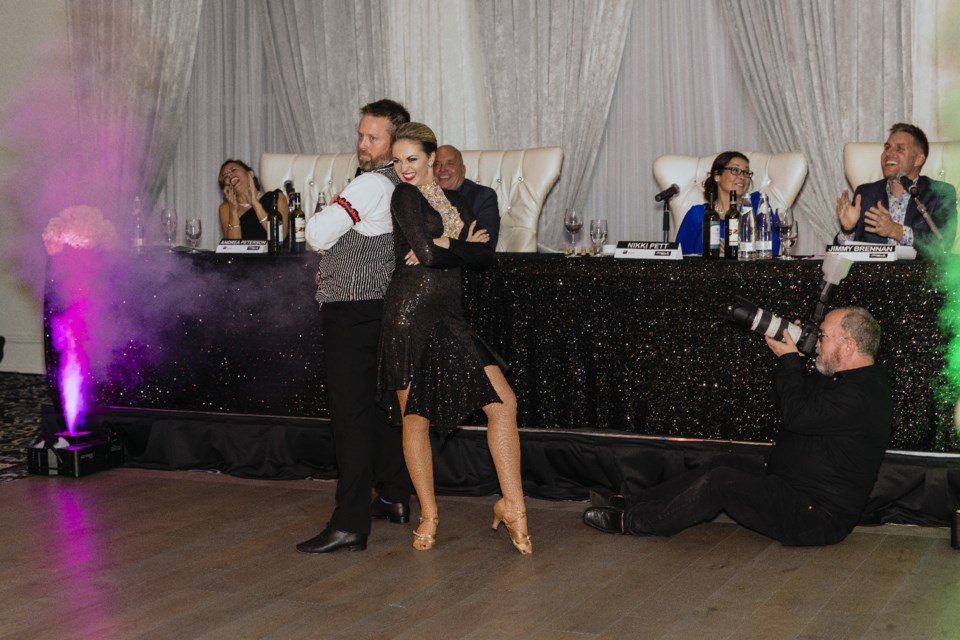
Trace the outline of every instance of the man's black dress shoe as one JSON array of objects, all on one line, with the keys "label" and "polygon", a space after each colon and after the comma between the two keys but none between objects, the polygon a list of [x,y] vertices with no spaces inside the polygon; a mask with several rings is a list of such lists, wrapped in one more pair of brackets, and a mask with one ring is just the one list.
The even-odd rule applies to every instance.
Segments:
[{"label": "man's black dress shoe", "polygon": [[591,506],[596,507],[608,507],[623,510],[627,509],[624,496],[620,494],[604,494],[591,490],[589,494]]},{"label": "man's black dress shoe", "polygon": [[583,523],[591,527],[606,533],[617,533],[621,534],[625,533],[624,520],[624,510],[607,507],[592,507],[585,510],[583,514]]},{"label": "man's black dress shoe", "polygon": [[318,535],[304,542],[297,544],[297,550],[304,553],[327,553],[335,551],[341,548],[346,548],[353,551],[366,550],[368,534],[340,531],[327,527]]},{"label": "man's black dress shoe", "polygon": [[376,496],[371,504],[371,518],[389,518],[391,523],[397,523],[401,524],[408,523],[410,519],[410,510],[409,503],[401,502],[386,503]]}]

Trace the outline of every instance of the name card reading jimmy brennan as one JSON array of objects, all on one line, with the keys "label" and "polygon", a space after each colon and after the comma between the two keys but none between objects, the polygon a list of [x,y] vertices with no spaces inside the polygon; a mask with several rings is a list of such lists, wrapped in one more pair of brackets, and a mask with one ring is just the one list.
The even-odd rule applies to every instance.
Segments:
[{"label": "name card reading jimmy brennan", "polygon": [[631,241],[618,241],[616,249],[614,253],[614,258],[630,259],[682,260],[682,254],[680,248],[679,243],[673,242]]},{"label": "name card reading jimmy brennan", "polygon": [[267,241],[259,240],[240,240],[222,239],[219,243],[216,249],[216,253],[245,254],[268,254]]},{"label": "name card reading jimmy brennan", "polygon": [[826,247],[826,252],[840,255],[844,258],[852,261],[875,262],[888,262],[897,261],[898,258],[895,245],[885,244],[880,245],[858,244],[846,244],[844,245],[831,245]]}]

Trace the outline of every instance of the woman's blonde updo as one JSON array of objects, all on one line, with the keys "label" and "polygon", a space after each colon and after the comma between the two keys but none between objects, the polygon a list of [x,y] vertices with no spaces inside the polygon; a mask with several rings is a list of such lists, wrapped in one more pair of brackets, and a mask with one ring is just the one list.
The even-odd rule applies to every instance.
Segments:
[{"label": "woman's blonde updo", "polygon": [[422,123],[416,122],[409,122],[401,125],[396,131],[394,138],[395,141],[403,139],[412,141],[418,143],[428,155],[434,153],[437,149],[438,145],[436,136],[430,127]]}]

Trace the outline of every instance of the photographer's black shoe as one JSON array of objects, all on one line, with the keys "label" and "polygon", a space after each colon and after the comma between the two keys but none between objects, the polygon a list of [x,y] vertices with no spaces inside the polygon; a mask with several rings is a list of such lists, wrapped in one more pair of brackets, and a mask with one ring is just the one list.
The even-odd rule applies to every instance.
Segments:
[{"label": "photographer's black shoe", "polygon": [[625,533],[624,518],[624,511],[620,509],[616,509],[608,507],[592,507],[585,510],[583,514],[583,523],[602,532],[609,533],[621,534]]},{"label": "photographer's black shoe", "polygon": [[375,497],[371,505],[371,518],[388,518],[391,523],[395,523],[404,524],[409,522],[410,518],[410,510],[409,503],[403,502],[398,502],[386,503],[379,497]]}]

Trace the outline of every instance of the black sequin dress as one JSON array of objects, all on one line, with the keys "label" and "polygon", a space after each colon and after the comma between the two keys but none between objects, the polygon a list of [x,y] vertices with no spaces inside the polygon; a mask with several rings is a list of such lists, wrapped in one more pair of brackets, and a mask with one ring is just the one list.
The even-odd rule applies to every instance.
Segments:
[{"label": "black sequin dress", "polygon": [[[405,412],[426,417],[437,431],[445,436],[467,416],[482,406],[501,401],[483,369],[491,363],[503,367],[503,363],[467,323],[462,310],[461,266],[486,266],[494,261],[494,251],[485,243],[465,242],[472,217],[468,208],[454,191],[442,192],[460,214],[463,226],[458,239],[451,239],[449,250],[432,243],[445,232],[441,215],[413,185],[401,184],[395,190],[391,202],[396,269],[384,299],[383,321],[378,358],[378,383],[381,391],[390,392],[410,386]],[[411,248],[419,259],[420,265],[407,266],[405,256]]]}]

